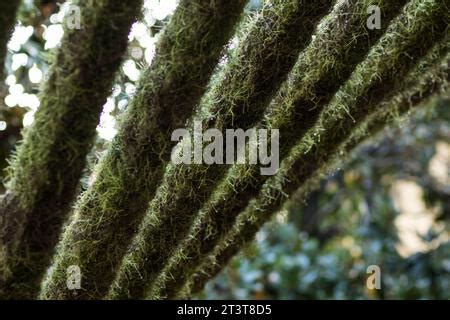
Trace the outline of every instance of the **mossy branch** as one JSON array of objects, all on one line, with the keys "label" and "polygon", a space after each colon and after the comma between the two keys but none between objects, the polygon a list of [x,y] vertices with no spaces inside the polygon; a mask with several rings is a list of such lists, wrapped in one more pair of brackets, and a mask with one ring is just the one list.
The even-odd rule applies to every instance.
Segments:
[{"label": "mossy branch", "polygon": [[[332,170],[345,159],[342,154],[349,154],[363,142],[377,134],[385,128],[393,125],[413,110],[419,107],[432,106],[431,101],[438,96],[445,96],[449,98],[450,92],[449,82],[450,78],[449,67],[450,59],[449,55],[440,62],[436,63],[435,58],[430,55],[410,74],[402,87],[406,88],[393,98],[378,105],[377,110],[373,113],[347,138],[340,148],[340,151],[332,159],[327,161],[307,179],[295,193],[295,197],[299,202],[313,189],[324,175]],[[253,240],[255,234],[264,223],[268,221],[276,211],[264,210],[263,202],[281,202],[277,199],[272,197],[266,198],[262,197],[254,200],[244,213],[239,216],[237,221],[231,230],[222,241],[220,245],[216,247],[212,254],[204,258],[203,262],[181,290],[176,294],[177,298],[185,298],[200,292],[208,281],[218,274],[239,251]]]},{"label": "mossy branch", "polygon": [[5,71],[5,62],[7,51],[7,45],[9,41],[11,35],[14,29],[14,26],[16,22],[16,16],[22,0],[12,0],[10,1],[4,1],[0,2],[0,26],[2,31],[0,33],[0,81],[3,81],[5,76],[4,69]]},{"label": "mossy branch", "polygon": [[[213,82],[211,88],[201,102],[195,118],[201,120],[205,127],[218,129],[237,128],[246,129],[256,124],[297,60],[300,51],[306,47],[318,22],[331,8],[332,1],[326,0],[312,2],[293,0],[277,0],[266,3],[257,16],[243,26],[241,33],[245,35],[226,66]],[[109,298],[144,298],[147,287],[163,268],[177,245],[188,233],[197,211],[210,193],[212,187],[226,172],[226,166],[214,165],[176,165],[170,164],[167,169],[161,186],[152,202],[138,234],[123,261],[122,268],[109,294]]]},{"label": "mossy branch", "polygon": [[[151,66],[142,73],[136,93],[121,121],[120,130],[110,146],[106,155],[95,170],[96,180],[82,196],[75,209],[74,219],[65,231],[61,244],[54,261],[53,270],[44,284],[41,298],[60,299],[70,298],[77,299],[101,298],[107,291],[122,257],[163,174],[165,165],[169,160],[172,147],[170,140],[173,130],[183,126],[204,92],[211,75],[240,16],[246,1],[211,0],[182,0],[160,38],[156,47],[156,56]],[[66,272],[70,265],[77,265],[81,270],[83,279],[81,290],[68,290],[66,286]]]},{"label": "mossy branch", "polygon": [[[280,158],[283,159],[291,148],[315,123],[320,113],[336,92],[341,84],[345,82],[355,68],[366,56],[371,46],[385,31],[391,19],[396,16],[406,1],[391,1],[376,2],[383,10],[384,27],[380,30],[372,31],[366,29],[367,10],[373,1],[353,1],[339,3],[330,15],[326,17],[320,25],[314,39],[306,50],[302,53],[290,75],[288,81],[284,84],[265,115],[265,121],[259,126],[279,129],[282,143],[280,143]],[[247,204],[250,199],[256,195],[268,176],[260,175],[259,167],[248,165],[235,167],[225,182],[217,188],[222,195],[215,198],[213,203],[201,212],[202,217],[196,221],[196,232],[191,241],[192,252],[185,252],[189,256],[194,255],[199,256],[212,250],[223,234],[227,233],[237,215]],[[198,242],[194,248],[195,239],[207,239],[202,243]]]},{"label": "mossy branch", "polygon": [[7,192],[1,201],[0,216],[0,243],[4,256],[0,257],[0,264],[5,268],[0,275],[1,298],[31,298],[37,295],[44,272],[48,266],[62,227],[76,193],[80,178],[85,165],[86,156],[92,146],[102,106],[110,93],[116,71],[119,67],[127,47],[129,32],[132,24],[140,13],[142,0],[133,0],[126,3],[120,0],[102,0],[73,2],[81,8],[81,29],[66,27],[62,43],[51,66],[47,80],[40,93],[40,107],[36,113],[34,123],[23,132],[23,140],[20,144],[8,170]]},{"label": "mossy branch", "polygon": [[[301,143],[302,151],[295,162],[294,169],[285,179],[289,180],[288,187],[293,185],[311,172],[331,155],[340,144],[339,140],[348,136],[342,126],[346,125],[345,129],[350,131],[372,111],[370,107],[378,105],[382,99],[388,98],[398,86],[397,77],[405,76],[418,60],[423,57],[431,45],[442,38],[446,31],[446,23],[441,14],[445,8],[444,4],[431,1],[413,1],[389,28],[387,33],[371,51],[367,60],[360,64],[350,79],[336,95],[335,100],[324,114],[331,113],[329,124],[319,120],[313,133],[304,137]],[[196,267],[204,256],[209,254],[233,224],[237,215],[245,208],[246,202],[239,202],[240,198],[249,188],[237,188],[240,193],[236,194],[236,188],[240,181],[248,178],[242,170],[242,166],[234,166],[228,177],[215,191],[211,199],[202,210],[200,217],[188,238],[174,258],[179,260],[168,273],[177,281],[170,280],[159,288],[155,288],[155,297],[171,296],[176,293],[183,278]],[[288,188],[280,187],[280,181],[275,179],[278,198],[288,195],[293,191]],[[320,148],[317,152],[313,147]],[[342,122],[343,117],[348,122]],[[324,137],[324,132],[329,135]],[[272,198],[271,194],[266,197]]]}]

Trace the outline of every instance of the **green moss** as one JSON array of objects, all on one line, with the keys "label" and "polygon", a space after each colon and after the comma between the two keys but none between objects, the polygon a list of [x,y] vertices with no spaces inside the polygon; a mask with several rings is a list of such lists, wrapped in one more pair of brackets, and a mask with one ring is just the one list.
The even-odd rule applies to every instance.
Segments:
[{"label": "green moss", "polygon": [[[246,129],[256,124],[297,60],[299,52],[310,42],[311,36],[318,22],[331,8],[332,1],[326,0],[311,2],[292,0],[269,1],[257,15],[244,25],[240,32],[244,35],[240,40],[240,44],[231,56],[227,64],[213,82],[211,88],[203,99],[194,118],[202,120],[205,128],[215,128],[222,130],[233,127]],[[186,236],[197,211],[210,193],[212,185],[223,177],[228,167],[217,165],[193,165],[168,165],[163,182],[151,203],[146,217],[133,243],[123,261],[122,268],[109,294],[109,298],[145,298],[145,290],[162,269],[179,242]]]},{"label": "green moss", "polygon": [[81,29],[65,29],[64,38],[51,66],[47,82],[43,85],[40,95],[41,105],[35,115],[34,123],[23,132],[24,137],[12,159],[8,172],[7,193],[1,200],[0,217],[0,239],[5,256],[1,262],[3,270],[0,275],[1,298],[31,298],[37,295],[43,275],[50,262],[61,229],[76,193],[80,177],[85,164],[85,158],[91,148],[96,132],[102,106],[110,92],[116,72],[126,51],[129,31],[132,24],[140,13],[141,0],[136,0],[126,3],[120,0],[103,0],[74,2],[81,8]]},{"label": "green moss", "polygon": [[[317,121],[315,128],[300,141],[299,154],[289,174],[281,174],[276,178],[270,179],[266,182],[272,186],[272,193],[266,193],[264,198],[266,202],[282,200],[293,192],[289,186],[299,185],[318,166],[336,151],[342,140],[349,136],[345,130],[350,131],[372,111],[370,108],[378,105],[382,99],[387,98],[398,88],[398,78],[404,76],[435,42],[442,38],[446,30],[445,17],[440,14],[445,11],[445,4],[429,1],[413,1],[388,29],[387,33],[370,52],[367,59],[360,65],[336,95],[331,105],[326,108],[323,117]],[[239,181],[247,179],[246,186],[255,181],[245,176],[241,166],[235,166],[227,178],[215,191],[211,199],[202,210],[201,217],[189,236],[174,257],[177,262],[166,268],[167,278],[154,287],[152,297],[170,297],[176,294],[186,276],[196,268],[204,256],[210,253],[214,247],[225,235],[234,222],[236,216],[245,206],[245,202],[240,202],[242,194],[248,192],[249,188],[237,188]],[[254,216],[261,215],[261,207],[254,210]],[[330,119],[325,123],[323,119]]]},{"label": "green moss", "polygon": [[[102,298],[109,292],[108,298],[170,298],[188,295],[197,290],[246,244],[250,242],[259,229],[299,187],[299,195],[308,192],[320,176],[357,145],[365,136],[373,134],[439,90],[448,90],[448,54],[444,64],[436,64],[448,51],[447,23],[449,16],[447,5],[441,0],[412,0],[375,46],[370,48],[386,32],[385,27],[406,2],[382,0],[339,1],[334,12],[323,20],[307,49],[298,55],[308,44],[319,20],[329,10],[332,1],[274,0],[266,4],[262,11],[240,30],[240,45],[216,67],[246,1],[210,0],[182,0],[158,42],[155,62],[142,73],[137,92],[122,119],[120,131],[95,171],[95,181],[81,197],[66,229],[41,294],[41,298],[64,299]],[[82,30],[67,30],[41,95],[41,105],[33,125],[27,130],[9,169],[8,192],[0,199],[0,298],[34,298],[76,191],[87,153],[91,147],[99,115],[126,47],[129,27],[140,10],[141,0],[79,1],[83,11]],[[256,125],[280,129],[282,166],[278,175],[270,178],[260,176],[256,166],[233,166],[228,173],[224,166],[205,165],[177,166],[168,163],[173,145],[169,140],[174,129],[191,125],[198,118],[209,128],[248,128]],[[382,30],[366,31],[367,5],[383,7]],[[83,290],[69,290],[66,285],[68,266],[80,266]],[[443,43],[428,50],[444,38]]]},{"label": "green moss", "polygon": [[[169,160],[172,147],[170,140],[172,130],[184,126],[186,120],[204,92],[207,84],[246,2],[245,0],[234,1],[224,0],[182,0],[157,43],[155,60],[150,67],[145,70],[141,76],[136,93],[121,121],[121,128],[110,146],[106,155],[95,170],[96,178],[93,184],[82,196],[76,206],[73,220],[64,233],[60,247],[55,257],[52,272],[44,283],[42,298],[58,299],[71,298],[77,299],[100,298],[106,293],[121,259],[162,176],[165,165]],[[82,290],[68,290],[66,286],[66,270],[71,265],[78,265],[83,277]]]},{"label": "green moss", "polygon": [[0,2],[0,26],[2,26],[2,30],[0,34],[0,81],[3,81],[5,76],[4,72],[5,66],[5,60],[7,52],[7,45],[14,28],[16,21],[16,17],[21,1],[19,0],[13,0],[9,1],[4,1]]},{"label": "green moss", "polygon": [[[390,99],[379,104],[376,111],[369,116],[345,141],[337,154],[323,165],[321,169],[316,171],[296,192],[290,199],[294,199],[301,202],[311,190],[313,190],[325,172],[332,171],[343,160],[341,152],[349,154],[368,138],[372,137],[388,126],[393,126],[416,108],[432,106],[435,96],[450,95],[449,86],[449,72],[448,65],[450,61],[449,54],[438,64],[431,55],[418,66],[408,77],[403,85],[404,90]],[[262,224],[269,220],[275,211],[264,210],[263,202],[271,203],[278,200],[274,198],[261,198],[254,200],[244,213],[240,215],[232,230],[226,236],[212,254],[206,257],[185,285],[177,294],[177,298],[187,298],[203,289],[205,284],[220,272],[238,252],[252,241],[256,232]],[[257,208],[263,209],[255,216]]]}]

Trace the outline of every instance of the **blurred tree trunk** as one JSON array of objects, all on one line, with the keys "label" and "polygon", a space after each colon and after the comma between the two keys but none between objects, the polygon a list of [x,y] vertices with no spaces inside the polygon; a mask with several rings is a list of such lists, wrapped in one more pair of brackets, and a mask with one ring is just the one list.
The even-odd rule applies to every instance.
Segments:
[{"label": "blurred tree trunk", "polygon": [[[142,0],[115,0],[83,1],[73,2],[81,8],[81,30],[65,27],[65,34],[40,93],[40,105],[33,124],[23,132],[23,139],[12,158],[8,173],[7,190],[0,200],[0,298],[86,299],[113,298],[172,298],[196,292],[251,240],[264,223],[299,189],[302,195],[311,191],[315,181],[337,160],[342,160],[364,137],[373,135],[395,119],[434,95],[448,91],[448,5],[442,0],[366,0],[330,1],[271,0],[235,32],[247,0],[182,0],[157,41],[155,60],[142,72],[136,91],[121,120],[119,131],[93,173],[93,182],[76,203],[72,215],[68,219],[88,153],[92,148],[100,113],[113,85],[116,72],[127,49],[129,29],[140,14]],[[236,165],[229,167],[205,164],[187,166],[171,164],[170,155],[175,143],[171,142],[172,131],[187,126],[192,133],[194,120],[201,120],[206,127],[222,130],[253,127],[279,130],[281,168],[275,176],[263,176],[256,165]],[[0,63],[5,64],[6,46],[12,30],[19,1],[1,2]],[[368,10],[374,4],[382,9],[382,27],[374,29],[367,26]],[[68,269],[78,267],[82,275],[81,291],[67,287]],[[303,216],[308,232],[316,232],[318,216]],[[229,56],[225,55],[226,46],[235,33],[240,42]],[[50,272],[42,279],[53,257]]]}]

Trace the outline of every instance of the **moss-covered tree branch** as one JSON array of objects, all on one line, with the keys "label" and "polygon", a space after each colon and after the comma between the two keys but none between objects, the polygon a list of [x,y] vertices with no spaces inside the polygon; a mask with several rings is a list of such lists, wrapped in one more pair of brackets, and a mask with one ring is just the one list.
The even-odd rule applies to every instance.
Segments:
[{"label": "moss-covered tree branch", "polygon": [[0,276],[1,298],[31,298],[36,296],[39,289],[42,276],[48,266],[61,229],[76,193],[77,188],[85,163],[86,156],[92,146],[102,106],[110,92],[116,72],[126,51],[129,31],[140,12],[142,0],[135,0],[125,3],[119,0],[103,0],[101,1],[82,1],[73,3],[80,7],[81,17],[80,29],[66,27],[64,37],[49,72],[48,79],[42,88],[40,95],[41,103],[32,126],[24,130],[24,137],[11,163],[7,185],[7,192],[1,201],[0,216],[0,240],[1,252],[0,263],[4,268]]},{"label": "moss-covered tree branch", "polygon": [[[257,16],[244,26],[242,32],[245,36],[240,40],[240,44],[220,74],[215,79],[210,90],[201,102],[198,112],[194,118],[201,120],[205,127],[223,130],[230,128],[248,128],[255,125],[297,60],[299,52],[309,43],[316,24],[331,8],[332,1],[326,0],[311,2],[292,0],[269,1]],[[123,260],[121,272],[114,284],[110,294],[110,298],[144,298],[146,289],[162,269],[173,251],[187,233],[196,213],[211,191],[211,187],[226,173],[226,166],[202,164],[180,165],[169,164],[162,185],[150,205],[148,213],[128,254]]]},{"label": "moss-covered tree branch", "polygon": [[[389,28],[387,33],[370,53],[367,60],[360,64],[350,79],[337,94],[333,103],[326,110],[332,114],[330,123],[325,123],[321,120],[318,121],[313,135],[306,135],[300,144],[305,147],[298,156],[292,171],[286,178],[288,187],[294,185],[296,181],[302,181],[302,176],[306,176],[336,151],[340,143],[339,139],[344,139],[348,135],[341,126],[350,131],[371,112],[370,106],[375,106],[394,92],[398,77],[404,76],[435,42],[442,38],[446,31],[446,25],[441,14],[446,6],[432,1],[414,1],[409,4],[404,13]],[[238,213],[245,207],[235,199],[248,189],[237,189],[241,192],[234,196],[234,192],[239,179],[246,179],[243,171],[239,176],[231,171],[228,177],[215,192],[212,198],[202,210],[201,217],[175,258],[179,260],[168,273],[176,282],[169,280],[169,285],[164,284],[161,289],[156,288],[156,297],[172,296],[179,288],[180,280],[200,263],[203,256],[208,255],[214,247],[224,236],[233,224]],[[284,194],[289,195],[293,190],[278,186],[274,187],[278,192],[278,197]],[[311,146],[317,146],[321,152],[310,150]],[[347,124],[340,121],[347,116]],[[234,169],[239,172],[240,167],[235,165]],[[324,132],[330,134],[324,137]],[[309,159],[313,154],[315,159]],[[174,292],[169,291],[179,287]]]},{"label": "moss-covered tree branch", "polygon": [[[245,0],[232,1],[226,0],[182,0],[158,41],[156,48],[156,56],[151,66],[143,72],[135,95],[121,121],[121,126],[106,155],[95,170],[96,178],[94,182],[80,199],[75,209],[75,217],[65,232],[53,265],[53,271],[44,284],[42,298],[58,299],[71,298],[84,299],[102,297],[107,291],[122,257],[162,176],[165,165],[170,157],[171,147],[170,138],[174,129],[184,126],[186,120],[204,92],[207,84],[246,2]],[[81,290],[68,290],[66,286],[66,272],[70,265],[76,265],[80,268],[83,278]]]}]

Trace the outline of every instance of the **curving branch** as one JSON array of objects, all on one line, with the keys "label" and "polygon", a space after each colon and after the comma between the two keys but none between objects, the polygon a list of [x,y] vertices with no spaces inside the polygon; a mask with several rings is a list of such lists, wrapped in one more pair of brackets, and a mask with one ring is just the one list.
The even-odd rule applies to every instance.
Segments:
[{"label": "curving branch", "polygon": [[[445,11],[445,4],[432,1],[412,1],[389,28],[386,34],[371,51],[367,59],[360,64],[349,80],[343,85],[331,104],[325,109],[324,114],[331,114],[329,123],[324,123],[322,119],[318,119],[315,129],[300,141],[301,150],[293,163],[289,174],[269,179],[266,184],[273,185],[273,194],[265,194],[265,200],[282,199],[294,191],[296,184],[300,184],[318,166],[334,153],[344,138],[348,136],[345,130],[350,131],[371,112],[370,108],[375,106],[392,95],[398,87],[398,77],[405,76],[426,53],[432,45],[442,39],[446,31],[445,17],[440,14]],[[222,183],[202,210],[194,228],[174,256],[171,267],[165,267],[169,280],[161,282],[154,288],[152,297],[160,297],[173,296],[179,289],[183,279],[196,268],[204,256],[209,254],[225,235],[234,223],[238,214],[244,209],[249,201],[239,201],[246,192],[253,193],[255,189],[247,186],[254,182],[253,176],[247,177],[240,166],[234,166],[227,178]],[[239,188],[241,180],[246,180],[244,188]],[[292,156],[285,159],[285,168]],[[346,124],[341,122],[342,118],[347,119]],[[330,135],[325,137],[324,132]],[[255,216],[260,213],[255,211]]]},{"label": "curving branch", "polygon": [[73,2],[80,7],[81,17],[80,29],[66,27],[63,40],[49,71],[48,79],[42,88],[40,95],[40,107],[36,113],[34,123],[23,132],[23,138],[11,162],[6,194],[2,197],[0,205],[0,298],[32,298],[37,295],[43,275],[48,266],[61,230],[76,194],[80,178],[85,165],[86,156],[92,146],[102,107],[110,92],[116,72],[126,51],[130,28],[140,12],[142,0],[133,0],[126,3],[120,0],[102,0]]},{"label": "curving branch", "polygon": [[[55,257],[52,272],[44,283],[42,298],[57,299],[71,298],[76,299],[99,298],[105,295],[121,260],[153,194],[164,172],[164,168],[170,157],[171,147],[170,140],[172,131],[183,126],[204,92],[207,84],[246,2],[245,0],[232,1],[226,0],[182,0],[157,43],[155,59],[150,67],[143,72],[135,95],[121,121],[121,128],[110,146],[106,155],[95,170],[96,180],[82,196],[76,206],[73,220],[64,233],[60,248]],[[66,286],[66,271],[70,265],[77,265],[81,270],[83,279],[82,290],[68,290]]]},{"label": "curving branch", "polygon": [[[387,127],[393,125],[407,114],[415,109],[429,106],[435,97],[449,96],[449,82],[450,78],[449,69],[450,58],[449,54],[443,59],[438,62],[440,54],[435,51],[424,60],[420,64],[408,77],[401,92],[391,99],[384,101],[377,106],[377,111],[371,113],[363,123],[346,138],[337,154],[333,158],[328,160],[319,168],[312,172],[310,177],[306,179],[296,192],[296,199],[304,198],[313,190],[317,183],[326,173],[331,171],[343,161],[341,154],[349,154],[368,138],[372,137]],[[173,295],[179,298],[188,297],[203,290],[206,283],[220,272],[238,252],[252,241],[257,231],[265,222],[269,221],[277,210],[272,211],[263,209],[258,212],[259,208],[263,208],[262,202],[271,203],[278,202],[280,207],[283,201],[275,198],[263,199],[254,199],[249,206],[239,217],[231,230],[222,241],[197,269],[195,273],[191,276],[180,291]],[[433,57],[435,53],[439,54]]]},{"label": "curving branch", "polygon": [[[245,36],[225,67],[213,83],[211,89],[203,99],[197,114],[191,122],[197,119],[202,121],[206,127],[221,130],[234,127],[247,129],[255,124],[261,116],[297,59],[299,53],[310,41],[312,32],[320,18],[329,11],[332,1],[326,0],[311,2],[303,2],[296,0],[281,0],[268,3],[255,18],[245,25],[242,32]],[[201,164],[179,165],[169,164],[163,182],[151,203],[143,223],[128,253],[124,258],[121,271],[112,288],[109,297],[114,298],[144,298],[148,287],[162,269],[179,242],[188,234],[190,226],[201,203],[205,201],[213,186],[226,172],[226,166]]]}]

